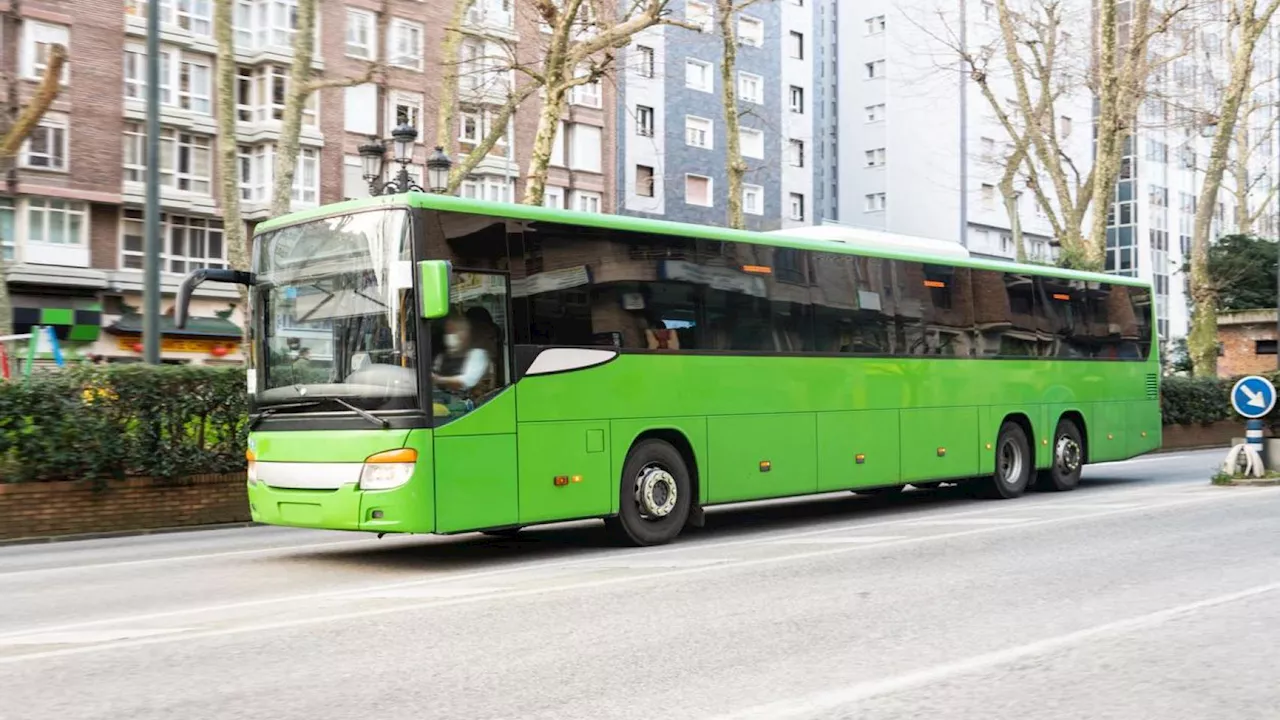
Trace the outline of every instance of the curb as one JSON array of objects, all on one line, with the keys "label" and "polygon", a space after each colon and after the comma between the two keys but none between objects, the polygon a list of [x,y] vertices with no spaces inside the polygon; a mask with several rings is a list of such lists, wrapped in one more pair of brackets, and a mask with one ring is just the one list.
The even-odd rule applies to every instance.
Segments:
[{"label": "curb", "polygon": [[240,522],[157,528],[90,533],[19,538],[0,540],[0,547],[58,543],[76,541],[170,534],[243,528],[261,526],[261,523],[248,521]]}]

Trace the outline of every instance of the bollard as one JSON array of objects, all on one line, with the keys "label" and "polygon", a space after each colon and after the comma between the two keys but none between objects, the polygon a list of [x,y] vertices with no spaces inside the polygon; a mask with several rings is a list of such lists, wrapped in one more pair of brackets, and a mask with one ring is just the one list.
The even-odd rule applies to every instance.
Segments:
[{"label": "bollard", "polygon": [[1246,426],[1246,443],[1248,444],[1262,456],[1264,450],[1263,425],[1262,419],[1248,419]]}]

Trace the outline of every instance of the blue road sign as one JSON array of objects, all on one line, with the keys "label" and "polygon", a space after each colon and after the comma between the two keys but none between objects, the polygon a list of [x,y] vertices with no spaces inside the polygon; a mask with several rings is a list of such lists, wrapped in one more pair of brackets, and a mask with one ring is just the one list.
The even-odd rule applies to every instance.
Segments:
[{"label": "blue road sign", "polygon": [[1256,376],[1247,376],[1239,380],[1232,389],[1231,400],[1233,407],[1237,413],[1246,418],[1260,418],[1268,414],[1275,406],[1277,399],[1276,390],[1272,383],[1264,377]]}]

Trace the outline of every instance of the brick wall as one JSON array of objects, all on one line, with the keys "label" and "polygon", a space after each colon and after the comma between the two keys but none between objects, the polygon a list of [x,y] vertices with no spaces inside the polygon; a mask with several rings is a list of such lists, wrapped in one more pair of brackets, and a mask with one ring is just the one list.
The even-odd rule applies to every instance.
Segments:
[{"label": "brick wall", "polygon": [[1256,351],[1258,340],[1276,340],[1275,315],[1272,311],[1270,322],[1229,324],[1225,322],[1219,323],[1219,341],[1222,345],[1222,353],[1218,361],[1218,373],[1220,377],[1226,378],[1249,374],[1274,372],[1277,367],[1277,356],[1273,353],[1259,355]]},{"label": "brick wall", "polygon": [[194,476],[171,484],[159,483],[148,478],[136,478],[109,483],[105,489],[95,489],[91,481],[0,484],[0,540],[188,526],[249,521],[244,473],[239,474]]}]

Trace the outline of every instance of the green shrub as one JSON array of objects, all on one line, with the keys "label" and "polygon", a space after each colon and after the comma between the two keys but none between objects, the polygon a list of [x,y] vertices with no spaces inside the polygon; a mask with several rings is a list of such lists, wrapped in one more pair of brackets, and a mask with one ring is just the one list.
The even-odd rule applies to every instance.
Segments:
[{"label": "green shrub", "polygon": [[0,383],[0,482],[91,479],[101,481],[135,475],[172,479],[194,474],[230,472],[244,469],[247,407],[242,368],[126,365],[81,367],[33,374],[29,381],[17,380]]},{"label": "green shrub", "polygon": [[1216,378],[1207,378],[1174,376],[1165,378],[1162,383],[1161,406],[1164,424],[1209,424],[1229,417],[1232,413],[1229,396],[1230,385]]}]

